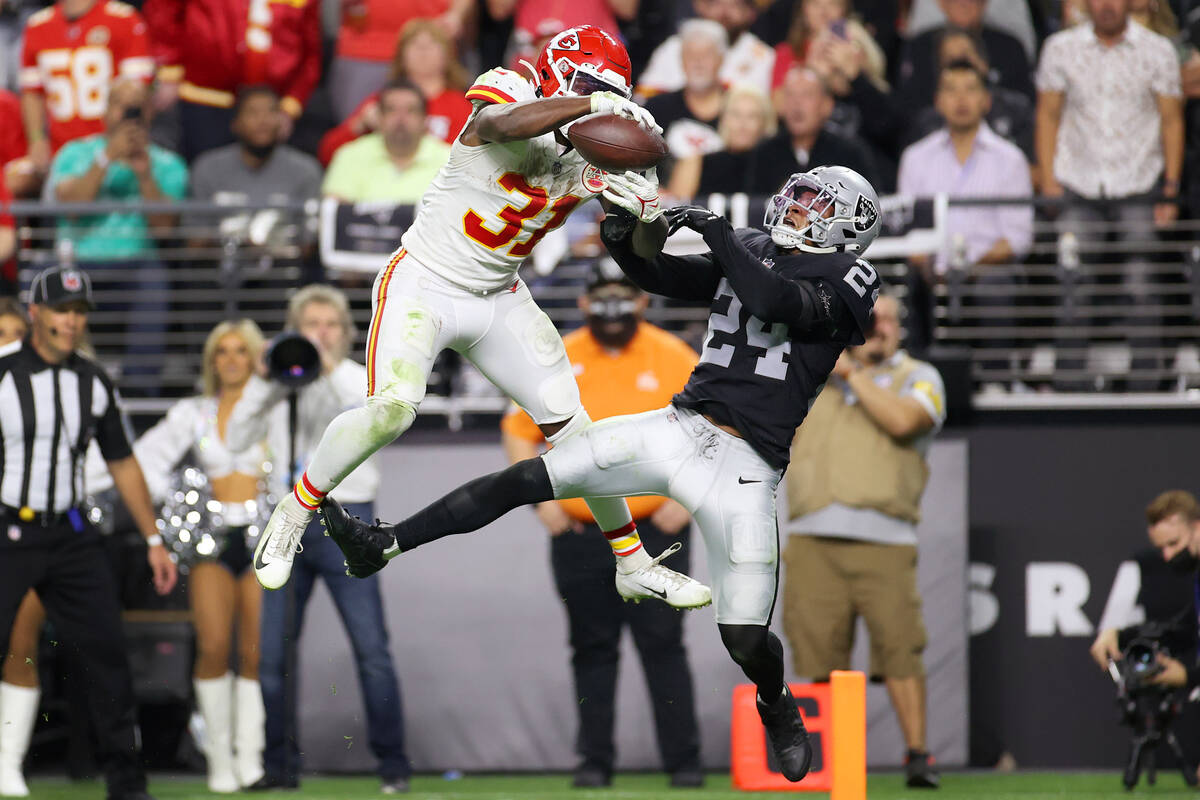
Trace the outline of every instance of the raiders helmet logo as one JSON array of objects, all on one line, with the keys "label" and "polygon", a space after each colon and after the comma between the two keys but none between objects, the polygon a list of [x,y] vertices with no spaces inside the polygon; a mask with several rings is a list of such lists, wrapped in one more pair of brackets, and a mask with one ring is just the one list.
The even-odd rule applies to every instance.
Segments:
[{"label": "raiders helmet logo", "polygon": [[878,211],[874,203],[866,197],[860,194],[858,198],[854,212],[854,227],[856,231],[863,232],[867,231],[873,227],[877,222],[878,218]]},{"label": "raiders helmet logo", "polygon": [[69,270],[61,272],[61,280],[64,289],[71,292],[75,292],[80,290],[82,286],[82,280],[79,272],[74,270]]}]

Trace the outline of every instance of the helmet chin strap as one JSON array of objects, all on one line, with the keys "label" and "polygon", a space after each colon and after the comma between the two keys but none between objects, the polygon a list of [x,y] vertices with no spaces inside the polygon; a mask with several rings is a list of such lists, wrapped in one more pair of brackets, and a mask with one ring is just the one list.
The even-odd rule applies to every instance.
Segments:
[{"label": "helmet chin strap", "polygon": [[529,71],[533,79],[535,86],[540,86],[540,79],[537,73],[535,66],[523,57],[518,63]]}]

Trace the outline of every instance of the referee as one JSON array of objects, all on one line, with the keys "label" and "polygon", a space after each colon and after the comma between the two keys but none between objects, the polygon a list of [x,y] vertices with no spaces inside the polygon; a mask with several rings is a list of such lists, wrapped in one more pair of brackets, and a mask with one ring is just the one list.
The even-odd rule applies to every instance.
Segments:
[{"label": "referee", "polygon": [[176,583],[176,570],[156,530],[154,514],[141,468],[133,455],[119,396],[99,364],[76,352],[85,335],[88,312],[94,307],[89,277],[80,270],[56,267],[37,274],[30,289],[30,335],[0,349],[0,653],[6,652],[9,634],[20,602],[29,588],[36,590],[62,643],[75,650],[86,694],[88,714],[106,776],[109,800],[148,800],[145,775],[140,765],[131,679],[114,582],[102,550],[100,537],[81,512],[83,461],[91,439],[95,437],[118,490],[146,540],[155,589],[165,595]]}]

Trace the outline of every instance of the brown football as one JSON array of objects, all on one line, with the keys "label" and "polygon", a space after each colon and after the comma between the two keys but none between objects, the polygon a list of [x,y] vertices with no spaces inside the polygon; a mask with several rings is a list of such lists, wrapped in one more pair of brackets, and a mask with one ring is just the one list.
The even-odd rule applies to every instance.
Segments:
[{"label": "brown football", "polygon": [[568,128],[567,136],[571,143],[588,162],[606,171],[621,172],[628,170],[641,171],[656,166],[667,154],[666,144],[662,136],[641,126],[637,122],[612,114],[598,113],[580,119]]}]

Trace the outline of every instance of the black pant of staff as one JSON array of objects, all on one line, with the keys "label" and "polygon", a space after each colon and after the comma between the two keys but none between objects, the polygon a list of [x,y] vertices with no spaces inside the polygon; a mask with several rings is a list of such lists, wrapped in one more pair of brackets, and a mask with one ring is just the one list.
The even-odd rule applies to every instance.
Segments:
[{"label": "black pant of staff", "polygon": [[[660,602],[625,603],[614,588],[612,551],[598,526],[592,524],[579,533],[568,531],[552,539],[552,560],[556,586],[565,603],[569,621],[572,661],[579,716],[578,750],[583,762],[580,767],[611,776],[615,762],[614,733],[616,690],[622,627],[628,625],[642,663],[653,708],[658,744],[665,771],[674,774],[683,771],[699,771],[699,736],[695,714],[693,682],[683,641],[684,614]],[[673,567],[688,571],[688,527],[673,536],[662,533],[646,517],[637,521],[639,535],[650,553],[660,553],[677,540],[685,544]]]},{"label": "black pant of staff", "polygon": [[22,521],[12,509],[0,511],[0,653],[5,653],[16,612],[28,589],[35,589],[63,645],[75,652],[67,662],[80,673],[66,676],[69,680],[82,683],[87,702],[86,713],[96,737],[97,757],[105,773],[110,799],[145,792],[146,778],[139,761],[131,674],[126,652],[117,593],[99,533],[88,525],[78,510],[56,515],[35,515],[34,521]]}]

